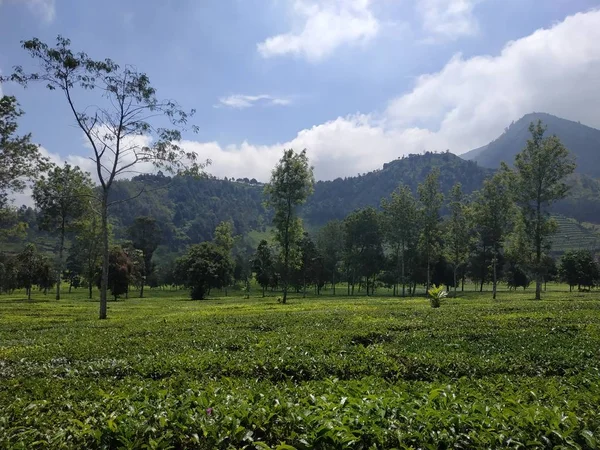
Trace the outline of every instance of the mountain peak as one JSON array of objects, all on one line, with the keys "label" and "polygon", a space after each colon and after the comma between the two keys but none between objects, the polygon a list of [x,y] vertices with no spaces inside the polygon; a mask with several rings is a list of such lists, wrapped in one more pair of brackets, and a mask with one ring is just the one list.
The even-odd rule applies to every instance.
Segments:
[{"label": "mountain peak", "polygon": [[532,112],[524,116],[509,126],[501,136],[484,146],[460,155],[464,159],[475,161],[484,167],[497,168],[502,161],[512,165],[514,158],[525,146],[530,134],[528,129],[530,123],[540,120],[547,126],[546,136],[556,135],[575,157],[577,164],[576,172],[589,175],[596,178],[600,177],[600,130],[595,129],[577,122],[565,119],[543,112]]}]

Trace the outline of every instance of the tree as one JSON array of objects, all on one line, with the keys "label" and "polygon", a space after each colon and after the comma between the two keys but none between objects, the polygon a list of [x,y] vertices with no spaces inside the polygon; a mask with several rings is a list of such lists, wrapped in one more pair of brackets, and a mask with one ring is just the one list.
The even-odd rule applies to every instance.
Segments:
[{"label": "tree", "polygon": [[142,281],[140,284],[140,298],[144,298],[144,287],[146,279],[153,273],[152,257],[162,239],[162,232],[155,219],[150,217],[142,216],[136,218],[133,224],[129,227],[128,232],[130,238],[133,246],[142,252],[143,260],[143,266],[141,272]]},{"label": "tree", "polygon": [[233,233],[233,226],[231,222],[225,221],[227,222],[221,222],[215,229],[213,237],[213,242],[227,253],[231,253],[234,246],[235,240]]},{"label": "tree", "polygon": [[31,293],[32,287],[39,279],[43,264],[42,257],[37,250],[34,244],[27,244],[25,248],[18,254],[16,256],[17,276],[19,285],[26,289],[28,300],[31,300]]},{"label": "tree", "polygon": [[419,198],[421,205],[421,226],[420,243],[426,266],[426,289],[429,290],[431,277],[431,266],[434,261],[439,248],[440,232],[440,210],[443,200],[443,195],[440,191],[439,180],[440,170],[435,167],[426,178],[423,183],[419,184],[418,189]]},{"label": "tree", "polygon": [[356,277],[366,277],[367,296],[373,291],[375,278],[382,268],[384,263],[383,242],[381,230],[381,223],[379,215],[374,208],[368,208],[353,212],[344,220],[345,232],[345,254],[346,264],[351,273],[350,281],[353,291]]},{"label": "tree", "polygon": [[[119,246],[111,247],[109,263],[109,289],[114,298],[115,302],[122,294],[127,294],[131,280],[133,268],[133,265],[127,253]],[[97,284],[100,289],[102,280],[101,273],[97,280]]]},{"label": "tree", "polygon": [[582,286],[590,288],[594,286],[600,278],[600,269],[591,252],[586,250],[572,250],[566,252],[562,257],[560,263],[560,275],[563,281],[568,282],[571,291],[573,286],[577,285],[580,290]]},{"label": "tree", "polygon": [[[228,221],[226,222],[222,222],[215,228],[213,236],[213,242],[226,254],[231,258],[232,256],[232,251],[235,243],[235,239],[233,235],[233,224]],[[225,295],[227,295],[227,285],[225,285]]]},{"label": "tree", "polygon": [[265,297],[265,291],[267,287],[271,285],[275,268],[272,253],[268,243],[266,240],[261,240],[258,246],[252,261],[252,269],[255,273],[256,280],[262,289],[262,297]]},{"label": "tree", "polygon": [[66,163],[61,167],[54,167],[47,176],[43,176],[35,182],[33,190],[33,197],[38,209],[38,217],[41,229],[49,231],[58,236],[58,257],[56,267],[56,300],[60,300],[60,292],[61,278],[65,263],[64,255],[66,234],[76,229],[80,219],[86,214],[92,200],[94,186],[88,174],[84,172],[77,166],[73,167]]},{"label": "tree", "polygon": [[226,254],[224,250],[211,242],[203,242],[203,243],[191,246],[188,251],[187,254],[177,260],[176,267],[177,278],[180,283],[185,286],[191,288],[191,298],[194,300],[200,300],[205,298],[213,288],[221,288],[230,284],[233,273],[233,263],[230,256]]},{"label": "tree", "polygon": [[[98,215],[92,209],[85,217],[80,220],[76,237],[70,252],[70,259],[69,263],[72,268],[76,266],[86,282],[88,289],[88,298],[91,299],[93,287],[97,278],[97,274],[102,260],[102,232]],[[111,232],[109,227],[109,242]]]},{"label": "tree", "polygon": [[544,139],[545,128],[539,120],[537,124],[531,123],[529,129],[531,136],[522,152],[515,157],[514,189],[517,203],[523,218],[529,240],[529,244],[533,250],[533,267],[536,283],[536,290],[535,299],[540,300],[543,274],[543,253],[551,247],[551,236],[556,232],[556,224],[550,217],[548,209],[553,203],[566,197],[569,188],[564,179],[575,171],[575,165],[567,150],[556,135]]},{"label": "tree", "polygon": [[406,272],[407,252],[410,248],[414,248],[415,244],[418,240],[418,236],[419,216],[417,203],[410,189],[405,185],[401,185],[391,196],[389,200],[384,199],[382,202],[383,218],[383,230],[385,239],[394,256],[396,269],[396,273],[398,277],[396,283],[402,283],[402,297],[404,297],[406,292]]},{"label": "tree", "polygon": [[324,267],[329,275],[329,279],[332,284],[333,295],[336,295],[336,283],[338,279],[339,265],[342,259],[344,244],[344,227],[342,222],[335,220],[329,222],[318,231],[316,244],[318,251],[322,258]]},{"label": "tree", "polygon": [[291,262],[298,263],[294,260],[298,255],[297,247],[302,235],[302,225],[297,215],[297,207],[305,202],[308,197],[313,191],[314,180],[313,171],[309,164],[306,150],[296,154],[293,149],[285,151],[281,159],[272,172],[270,183],[265,186],[265,194],[267,198],[267,205],[273,208],[275,213],[273,220],[276,229],[275,237],[282,250],[283,274],[282,272],[283,294],[282,303],[286,304],[290,272]]},{"label": "tree", "polygon": [[34,179],[47,168],[48,159],[41,156],[38,145],[31,143],[31,134],[20,136],[15,135],[18,128],[17,119],[24,113],[20,109],[16,98],[12,96],[0,96],[0,223],[5,234],[13,233],[15,228],[10,228],[7,233],[5,225],[10,214],[8,196],[10,192],[22,192],[26,185],[27,180]]},{"label": "tree", "polygon": [[[55,48],[51,47],[36,38],[22,42],[22,46],[40,65],[40,72],[28,73],[21,67],[16,67],[9,79],[25,85],[32,81],[43,81],[49,90],[62,92],[78,126],[85,135],[92,152],[89,157],[95,164],[97,177],[101,187],[101,227],[103,234],[100,310],[99,317],[105,320],[107,313],[107,293],[109,286],[109,219],[109,194],[116,178],[135,170],[136,166],[142,163],[173,172],[187,171],[199,174],[204,165],[197,162],[195,153],[186,151],[179,146],[181,139],[181,128],[186,124],[191,113],[187,113],[173,100],[159,100],[148,76],[131,66],[121,67],[110,59],[94,60],[83,52],[72,52],[69,39],[58,36]],[[81,107],[79,101],[92,95],[91,91],[100,93],[96,101],[87,106]],[[159,121],[159,116],[164,118],[170,123],[171,129],[155,125],[166,121]],[[191,163],[191,167],[186,168],[186,163]],[[87,92],[79,98],[81,91]]]},{"label": "tree", "polygon": [[482,189],[478,192],[474,194],[475,199],[473,203],[474,219],[481,241],[488,243],[492,250],[492,265],[493,299],[496,299],[498,275],[497,267],[500,254],[503,249],[506,236],[514,214],[514,205],[509,184],[508,183],[506,177],[501,174],[496,174],[490,179],[485,181]]},{"label": "tree", "polygon": [[458,270],[466,263],[469,255],[471,237],[471,233],[469,225],[469,213],[464,194],[460,183],[456,183],[451,189],[449,197],[450,216],[447,223],[445,240],[447,259],[452,267],[453,275],[453,281],[454,297],[456,297],[458,284],[457,275]]}]

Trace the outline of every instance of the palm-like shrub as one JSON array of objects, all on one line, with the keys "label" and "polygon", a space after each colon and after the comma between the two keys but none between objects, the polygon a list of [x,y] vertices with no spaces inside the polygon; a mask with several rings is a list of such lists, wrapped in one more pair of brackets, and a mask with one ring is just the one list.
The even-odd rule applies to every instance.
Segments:
[{"label": "palm-like shrub", "polygon": [[447,297],[448,293],[444,290],[443,286],[435,286],[435,285],[429,289],[427,293],[431,303],[432,308],[439,308],[441,304],[441,300],[446,297]]}]

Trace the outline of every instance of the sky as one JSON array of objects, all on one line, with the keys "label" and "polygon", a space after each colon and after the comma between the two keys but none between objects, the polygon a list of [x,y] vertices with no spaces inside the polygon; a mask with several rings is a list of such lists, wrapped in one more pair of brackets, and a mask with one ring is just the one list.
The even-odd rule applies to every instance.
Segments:
[{"label": "sky", "polygon": [[[71,39],[73,48],[98,59],[108,57],[121,64],[131,64],[148,74],[160,97],[175,99],[185,108],[195,108],[199,133],[185,133],[182,146],[213,162],[207,172],[219,177],[246,177],[266,181],[285,148],[306,149],[317,179],[326,180],[366,173],[406,154],[449,150],[457,155],[481,146],[498,137],[510,123],[531,112],[545,112],[600,128],[600,0],[106,0],[102,2],[54,0],[0,0],[0,74],[9,75],[16,64],[31,67],[32,61],[20,47],[19,41],[36,37],[51,44],[59,34]],[[20,122],[20,132],[31,132],[34,140],[55,162],[70,161],[92,172],[89,150],[62,96],[39,85],[25,88],[6,82],[0,91],[17,97],[25,114]],[[93,103],[94,98],[84,93],[79,101]]]}]

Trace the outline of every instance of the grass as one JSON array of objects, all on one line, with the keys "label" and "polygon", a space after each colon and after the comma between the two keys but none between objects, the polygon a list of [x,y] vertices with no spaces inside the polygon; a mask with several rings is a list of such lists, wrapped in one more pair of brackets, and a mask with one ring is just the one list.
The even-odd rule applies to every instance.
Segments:
[{"label": "grass", "polygon": [[424,298],[415,299],[348,297],[293,298],[288,305],[279,305],[274,297],[244,299],[231,297],[192,302],[182,293],[154,291],[151,298],[110,303],[108,321],[96,321],[98,303],[85,300],[83,290],[58,302],[38,294],[30,304],[21,295],[0,296],[0,448],[300,448],[598,448],[600,440],[600,296],[596,293],[567,293],[564,287],[552,287],[543,301],[532,301],[533,291],[502,292],[499,301],[492,301],[489,294],[466,293],[461,298],[444,300],[441,308],[433,310]]}]

